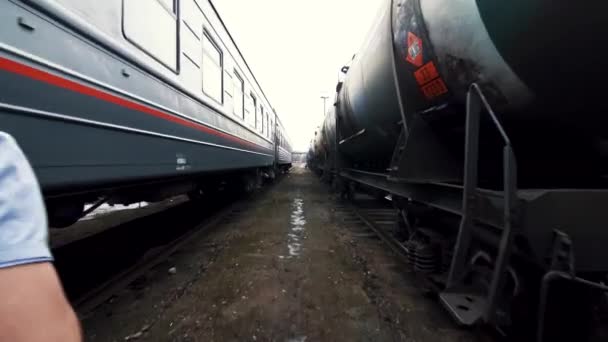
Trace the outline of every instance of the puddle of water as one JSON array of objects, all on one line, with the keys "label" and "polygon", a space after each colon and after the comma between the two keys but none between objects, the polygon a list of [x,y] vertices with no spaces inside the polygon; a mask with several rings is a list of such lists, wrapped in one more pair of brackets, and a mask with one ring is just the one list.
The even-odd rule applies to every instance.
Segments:
[{"label": "puddle of water", "polygon": [[301,336],[303,337],[298,337],[289,339],[288,342],[306,342],[307,338],[307,336]]},{"label": "puddle of water", "polygon": [[303,237],[305,232],[306,220],[304,215],[303,200],[300,198],[295,198],[292,202],[291,206],[292,208],[292,212],[290,218],[290,230],[288,234],[288,243],[287,245],[289,254],[287,257],[283,256],[280,256],[281,259],[288,258],[298,257],[301,253],[303,247],[300,241]]}]

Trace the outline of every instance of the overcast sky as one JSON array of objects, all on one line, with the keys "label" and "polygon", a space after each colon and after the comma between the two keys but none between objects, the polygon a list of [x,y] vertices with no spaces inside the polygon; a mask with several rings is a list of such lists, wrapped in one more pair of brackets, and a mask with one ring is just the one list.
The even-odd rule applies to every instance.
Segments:
[{"label": "overcast sky", "polygon": [[306,151],[316,128],[323,122],[323,101],[320,97],[324,93],[330,96],[327,105],[332,105],[340,68],[348,62],[357,51],[373,21],[383,0],[212,0],[267,96],[284,123],[296,150]]}]

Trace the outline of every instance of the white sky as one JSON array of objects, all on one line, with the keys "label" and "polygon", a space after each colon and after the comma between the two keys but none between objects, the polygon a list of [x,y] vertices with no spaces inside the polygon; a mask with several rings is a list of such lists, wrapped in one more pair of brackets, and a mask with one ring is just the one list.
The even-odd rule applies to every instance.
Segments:
[{"label": "white sky", "polygon": [[323,122],[323,101],[320,97],[324,94],[330,96],[327,102],[327,107],[332,106],[340,68],[348,62],[357,51],[373,21],[382,0],[212,0],[215,5],[261,86],[284,123],[296,150],[306,151],[316,128]]}]

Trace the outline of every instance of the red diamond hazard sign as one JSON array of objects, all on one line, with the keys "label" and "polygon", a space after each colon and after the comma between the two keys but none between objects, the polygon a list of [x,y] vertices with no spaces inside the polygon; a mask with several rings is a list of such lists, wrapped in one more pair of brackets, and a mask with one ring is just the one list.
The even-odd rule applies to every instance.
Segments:
[{"label": "red diamond hazard sign", "polygon": [[417,36],[411,32],[408,32],[407,39],[407,56],[406,60],[419,68],[423,62],[423,53],[422,40]]}]

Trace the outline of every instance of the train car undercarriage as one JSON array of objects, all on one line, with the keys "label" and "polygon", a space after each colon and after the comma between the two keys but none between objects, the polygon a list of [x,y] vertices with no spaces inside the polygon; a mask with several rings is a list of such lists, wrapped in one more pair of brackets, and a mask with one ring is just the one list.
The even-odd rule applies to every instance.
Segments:
[{"label": "train car undercarriage", "polygon": [[[392,200],[400,221],[399,234],[416,271],[427,273],[438,288],[440,301],[458,323],[467,326],[485,323],[507,333],[513,326],[534,325],[537,341],[548,341],[567,337],[579,338],[581,326],[588,323],[588,314],[601,293],[608,290],[605,284],[608,265],[603,246],[608,242],[608,233],[601,225],[608,220],[608,213],[601,203],[608,203],[608,189],[531,189],[518,187],[516,153],[506,132],[478,86],[473,83],[467,97],[465,147],[462,183],[423,181],[429,174],[445,172],[445,158],[421,158],[427,155],[441,155],[428,153],[429,143],[434,137],[420,130],[404,139],[405,124],[387,173],[370,172],[353,167],[337,153],[330,153],[331,162],[322,165],[324,179],[332,183],[343,197],[350,197],[354,189],[363,187],[380,197],[387,196]],[[478,168],[480,134],[482,115],[486,115],[503,141],[502,158],[502,189],[480,187]],[[421,146],[427,149],[427,154],[414,150]],[[565,299],[572,296],[574,287],[576,300]],[[526,302],[526,310],[520,307],[520,302]],[[529,302],[537,303],[531,312]]]},{"label": "train car undercarriage", "polygon": [[64,228],[70,226],[99,207],[104,204],[115,205],[128,205],[140,202],[159,202],[172,197],[185,194],[192,200],[199,200],[203,197],[214,196],[219,192],[228,192],[237,194],[241,192],[250,193],[261,187],[263,183],[273,181],[279,174],[288,172],[289,165],[278,165],[271,167],[208,174],[204,174],[199,177],[191,177],[184,179],[173,179],[145,182],[134,184],[116,184],[83,189],[73,189],[69,191],[64,190],[61,196],[46,195],[46,202],[49,224],[52,228]]}]

